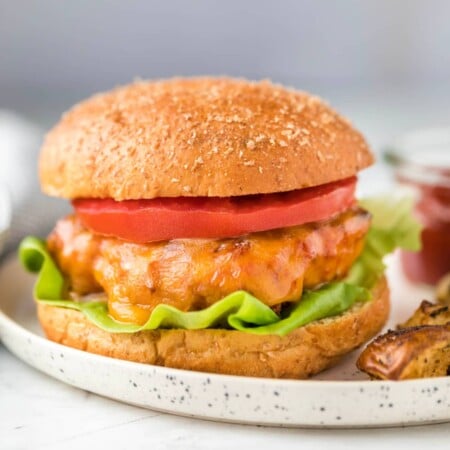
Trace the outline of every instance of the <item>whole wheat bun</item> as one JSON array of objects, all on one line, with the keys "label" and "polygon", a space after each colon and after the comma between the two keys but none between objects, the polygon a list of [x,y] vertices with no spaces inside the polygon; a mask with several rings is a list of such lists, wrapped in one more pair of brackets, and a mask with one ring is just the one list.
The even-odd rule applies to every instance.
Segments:
[{"label": "whole wheat bun", "polygon": [[389,312],[389,289],[386,281],[383,277],[372,291],[372,298],[369,302],[356,304],[346,312],[338,316],[313,322],[292,332],[284,337],[273,335],[256,335],[237,331],[213,329],[191,331],[183,330],[166,330],[146,331],[133,334],[114,334],[103,331],[90,322],[78,311],[38,304],[38,317],[48,338],[59,343],[93,353],[137,362],[198,371],[237,375],[297,379],[306,378],[335,364],[341,356],[353,350],[377,334],[386,322]]},{"label": "whole wheat bun", "polygon": [[318,185],[352,176],[374,161],[363,137],[343,118],[318,98],[303,92],[294,91],[266,81],[258,82],[225,78],[192,78],[150,82],[139,82],[97,95],[77,105],[63,116],[59,124],[47,135],[40,157],[40,177],[43,190],[50,195],[67,198],[111,198],[118,200],[182,196],[216,196],[220,197],[288,191]]}]

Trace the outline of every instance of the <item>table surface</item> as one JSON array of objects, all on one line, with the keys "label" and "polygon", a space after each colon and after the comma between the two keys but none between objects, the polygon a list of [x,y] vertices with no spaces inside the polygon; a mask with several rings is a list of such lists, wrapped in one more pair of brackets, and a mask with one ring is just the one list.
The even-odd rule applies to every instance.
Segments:
[{"label": "table surface", "polygon": [[[425,447],[435,449],[448,448],[450,440],[450,424],[445,424],[403,428],[348,430],[289,429],[233,425],[172,416],[115,402],[63,384],[33,369],[11,355],[0,343],[0,449],[59,449],[100,448],[119,449],[123,448],[182,449],[222,449],[252,447],[259,450],[272,448],[293,449],[303,448],[322,449],[331,444],[334,449],[357,447],[367,449],[391,448],[412,450]],[[446,89],[423,92],[377,92],[357,94],[347,100],[336,98],[346,113],[354,119],[376,149],[397,132],[423,125],[450,123],[450,106],[443,92],[450,93],[450,87],[446,85]],[[379,190],[386,190],[388,181],[387,174],[381,165],[366,172],[362,178],[364,194],[373,186]]]}]

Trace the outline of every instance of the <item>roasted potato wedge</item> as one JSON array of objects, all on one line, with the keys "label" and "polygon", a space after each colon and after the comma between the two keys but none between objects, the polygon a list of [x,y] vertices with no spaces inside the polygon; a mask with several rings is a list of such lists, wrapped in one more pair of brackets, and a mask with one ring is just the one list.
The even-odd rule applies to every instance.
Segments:
[{"label": "roasted potato wedge", "polygon": [[394,380],[400,380],[416,378],[433,377],[450,375],[450,324],[445,325],[428,325],[392,330],[378,337],[365,348],[357,362],[357,367],[375,379]]},{"label": "roasted potato wedge", "polygon": [[436,290],[436,297],[437,299],[441,304],[450,305],[450,273],[449,273],[441,279],[437,285]]},{"label": "roasted potato wedge", "polygon": [[440,304],[434,304],[426,300],[423,300],[420,306],[414,313],[405,323],[398,325],[399,329],[424,325],[445,325],[450,323],[450,307],[446,305]]},{"label": "roasted potato wedge", "polygon": [[367,346],[360,356],[357,362],[357,367],[376,379],[402,380],[403,379],[442,376],[450,375],[450,307],[442,304],[434,304],[428,301],[424,300],[416,311],[405,323],[398,325],[398,331],[391,330],[377,338]]}]

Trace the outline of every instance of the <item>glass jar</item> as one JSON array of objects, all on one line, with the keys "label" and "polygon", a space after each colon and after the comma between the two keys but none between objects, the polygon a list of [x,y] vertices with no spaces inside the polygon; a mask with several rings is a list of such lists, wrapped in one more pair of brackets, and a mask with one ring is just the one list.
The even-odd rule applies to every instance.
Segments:
[{"label": "glass jar", "polygon": [[395,141],[385,153],[388,162],[392,164],[395,169],[395,176],[398,183],[412,194],[415,200],[415,214],[423,226],[422,235],[422,250],[416,253],[403,251],[401,256],[403,268],[406,275],[411,281],[432,284],[436,283],[443,275],[450,272],[450,128],[431,128],[410,133]]}]

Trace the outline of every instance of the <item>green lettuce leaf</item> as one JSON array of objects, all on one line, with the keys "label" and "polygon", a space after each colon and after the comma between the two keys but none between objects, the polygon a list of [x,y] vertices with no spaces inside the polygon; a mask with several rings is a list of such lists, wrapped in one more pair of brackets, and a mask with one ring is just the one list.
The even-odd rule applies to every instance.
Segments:
[{"label": "green lettuce leaf", "polygon": [[357,285],[362,285],[368,288],[372,287],[383,273],[385,269],[383,258],[398,248],[413,251],[420,251],[421,243],[420,237],[421,225],[412,215],[413,201],[410,197],[397,198],[387,197],[375,197],[359,201],[361,207],[369,211],[372,215],[372,222],[371,227],[366,237],[365,244],[363,251],[352,267],[345,281]]},{"label": "green lettuce leaf", "polygon": [[69,300],[67,286],[64,278],[47,250],[45,242],[35,237],[27,237],[21,243],[19,249],[19,258],[27,270],[38,274],[34,289],[34,297],[39,302],[55,306],[75,309],[81,312],[94,324],[105,331],[116,333],[132,333],[143,330],[153,330],[161,328],[178,328],[192,330],[210,328],[229,328],[256,334],[274,334],[283,336],[295,329],[313,321],[343,313],[358,301],[367,301],[370,297],[369,289],[384,271],[383,257],[399,246],[413,251],[419,247],[419,237],[420,229],[410,214],[411,204],[402,200],[397,203],[374,199],[362,202],[363,206],[374,215],[373,224],[368,234],[364,250],[352,267],[346,279],[342,281],[327,284],[314,291],[306,291],[299,302],[293,304],[284,310],[281,318],[272,309],[246,291],[236,291],[209,307],[200,311],[184,312],[170,306],[161,304],[156,307],[147,322],[143,326],[119,322],[108,314],[107,303],[99,299],[91,299],[86,302]]}]

